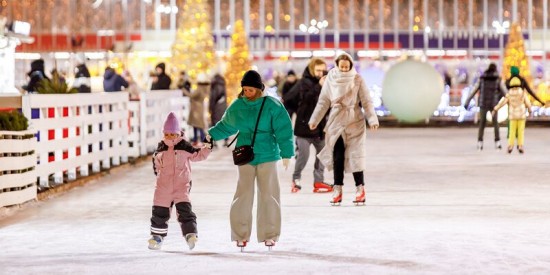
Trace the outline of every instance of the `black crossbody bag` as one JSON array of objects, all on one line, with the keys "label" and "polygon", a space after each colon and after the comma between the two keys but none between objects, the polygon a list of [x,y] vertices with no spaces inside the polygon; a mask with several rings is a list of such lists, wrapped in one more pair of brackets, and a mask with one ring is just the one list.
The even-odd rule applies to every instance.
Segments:
[{"label": "black crossbody bag", "polygon": [[[260,118],[266,99],[266,97],[264,97],[258,116],[255,128],[251,145],[245,145],[237,147],[232,151],[233,156],[234,164],[240,166],[246,164],[250,162],[254,159],[254,155],[253,148]],[[233,140],[228,146],[228,147],[232,145],[237,138],[238,134],[237,135]]]}]

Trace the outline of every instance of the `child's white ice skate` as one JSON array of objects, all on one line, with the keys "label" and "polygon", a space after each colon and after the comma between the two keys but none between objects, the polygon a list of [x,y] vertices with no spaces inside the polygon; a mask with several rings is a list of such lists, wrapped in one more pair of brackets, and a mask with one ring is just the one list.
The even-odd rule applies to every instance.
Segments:
[{"label": "child's white ice skate", "polygon": [[148,248],[152,250],[157,250],[161,249],[163,240],[163,237],[158,235],[152,235],[148,242]]},{"label": "child's white ice skate", "polygon": [[195,245],[198,240],[196,233],[190,233],[186,234],[185,238],[190,250],[194,250],[192,249],[196,246]]}]

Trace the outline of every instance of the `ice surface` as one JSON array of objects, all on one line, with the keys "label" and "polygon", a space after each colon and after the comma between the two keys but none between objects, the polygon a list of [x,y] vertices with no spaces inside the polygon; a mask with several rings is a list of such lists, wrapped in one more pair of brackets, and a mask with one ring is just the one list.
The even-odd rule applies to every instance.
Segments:
[{"label": "ice surface", "polygon": [[[345,274],[351,272],[355,274],[550,274],[550,133],[547,128],[526,128],[526,154],[498,152],[494,150],[492,129],[486,129],[485,151],[475,151],[477,129],[384,129],[368,134],[369,165],[366,171],[367,206],[357,207],[352,204],[354,188],[351,174],[346,174],[342,207],[329,206],[330,194],[316,194],[312,192],[312,157],[303,174],[303,190],[296,194],[289,193],[292,170],[280,171],[283,217],[283,230],[280,240],[270,253],[263,244],[255,243],[255,232],[243,254],[230,240],[229,209],[236,183],[237,169],[232,165],[230,149],[217,149],[206,162],[193,163],[193,207],[198,217],[199,240],[194,250],[189,251],[173,214],[168,234],[161,251],[149,251],[147,247],[154,182],[150,160],[117,172],[50,200],[32,204],[0,220],[0,274]],[[326,179],[331,183],[331,173],[325,172]],[[506,137],[505,129],[501,129],[501,136]]]}]

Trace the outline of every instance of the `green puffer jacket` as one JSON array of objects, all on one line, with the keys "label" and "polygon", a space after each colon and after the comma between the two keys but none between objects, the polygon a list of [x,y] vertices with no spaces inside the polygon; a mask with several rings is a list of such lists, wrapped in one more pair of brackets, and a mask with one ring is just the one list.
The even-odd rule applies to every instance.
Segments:
[{"label": "green puffer jacket", "polygon": [[[267,96],[265,104],[261,114],[254,146],[254,160],[249,164],[253,165],[280,160],[281,158],[290,159],[294,154],[294,140],[293,131],[290,118],[282,103],[273,97]],[[230,105],[219,122],[208,131],[214,141],[224,139],[239,132],[236,146],[250,145],[252,141],[255,126],[260,108],[264,97],[262,97],[254,101],[250,101],[245,98],[239,98]]]}]

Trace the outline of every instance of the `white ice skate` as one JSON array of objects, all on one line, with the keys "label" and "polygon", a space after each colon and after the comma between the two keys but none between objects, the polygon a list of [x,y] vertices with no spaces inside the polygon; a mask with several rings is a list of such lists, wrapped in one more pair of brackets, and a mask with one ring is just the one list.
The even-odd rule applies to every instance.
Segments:
[{"label": "white ice skate", "polygon": [[158,235],[152,235],[148,242],[148,248],[152,250],[157,250],[161,249],[163,240],[163,237]]},{"label": "white ice skate", "polygon": [[477,145],[477,149],[478,151],[482,151],[483,149],[483,142],[482,141],[478,141]]},{"label": "white ice skate", "polygon": [[246,247],[247,243],[247,241],[236,241],[237,247],[240,247],[241,248],[241,252],[244,252],[244,247]]},{"label": "white ice skate", "polygon": [[195,245],[198,240],[196,233],[190,233],[186,234],[185,238],[190,250],[194,250],[192,249],[196,246]]},{"label": "white ice skate", "polygon": [[356,187],[355,199],[353,202],[356,206],[363,205],[364,207],[365,203],[365,192],[364,185],[360,185]]},{"label": "white ice skate", "polygon": [[330,202],[332,206],[340,206],[340,205],[342,201],[342,185],[334,185],[333,190],[333,194],[332,198]]},{"label": "white ice skate", "polygon": [[269,251],[271,251],[273,246],[275,246],[275,241],[271,239],[268,239],[264,241],[265,246],[267,246]]}]

